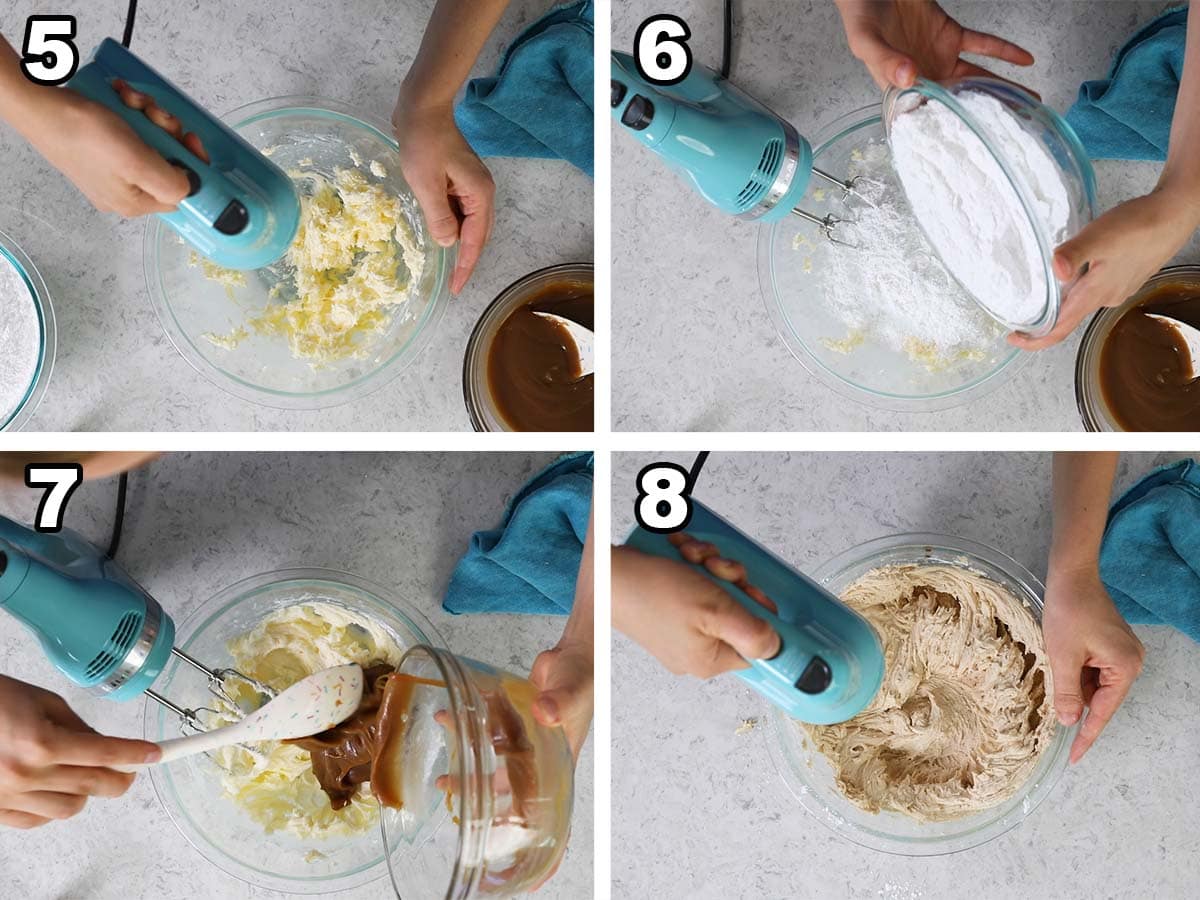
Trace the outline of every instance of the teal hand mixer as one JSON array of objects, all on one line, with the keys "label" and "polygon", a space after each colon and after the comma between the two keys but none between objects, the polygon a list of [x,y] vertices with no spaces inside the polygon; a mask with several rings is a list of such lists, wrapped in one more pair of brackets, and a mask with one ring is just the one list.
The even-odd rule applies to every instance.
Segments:
[{"label": "teal hand mixer", "polygon": [[[627,545],[641,552],[689,564],[700,574],[724,590],[748,611],[770,623],[781,639],[781,649],[772,659],[748,660],[750,668],[736,672],[744,681],[791,717],[812,724],[832,724],[848,720],[866,708],[878,690],[884,674],[884,657],[878,636],[867,621],[810,578],[791,567],[693,498],[693,514],[684,531],[664,535],[638,527],[629,537]],[[713,557],[735,564],[740,573],[734,580],[714,575]],[[761,602],[766,597],[778,607],[776,614]]]},{"label": "teal hand mixer", "polygon": [[716,72],[696,63],[680,83],[663,88],[641,78],[631,55],[614,51],[611,55],[611,104],[613,117],[621,129],[659,156],[712,205],[734,216],[773,223],[794,214],[810,222],[836,243],[855,245],[835,236],[835,228],[847,220],[831,214],[821,215],[798,207],[814,178],[862,200],[853,180],[842,180],[813,166],[813,148],[790,124]]},{"label": "teal hand mixer", "polygon": [[59,534],[37,533],[0,516],[0,607],[25,625],[36,636],[50,661],[75,684],[121,702],[144,694],[174,712],[188,728],[205,731],[203,709],[184,709],[152,690],[152,686],[172,656],[206,676],[210,692],[225,702],[231,712],[241,708],[228,689],[233,679],[240,679],[265,701],[275,696],[273,689],[232,669],[210,669],[174,646],[175,625],[159,604],[111,559],[79,535],[64,528]]},{"label": "teal hand mixer", "polygon": [[[190,191],[174,212],[158,214],[161,219],[201,254],[224,268],[247,270],[268,266],[283,257],[298,231],[301,212],[300,197],[288,175],[249,143],[112,38],[105,40],[65,86],[108,109],[127,123],[144,142],[188,176]],[[186,130],[198,136],[210,160],[206,163],[141,111],[127,106],[113,86],[118,80],[153,99],[158,106],[178,118]]]}]

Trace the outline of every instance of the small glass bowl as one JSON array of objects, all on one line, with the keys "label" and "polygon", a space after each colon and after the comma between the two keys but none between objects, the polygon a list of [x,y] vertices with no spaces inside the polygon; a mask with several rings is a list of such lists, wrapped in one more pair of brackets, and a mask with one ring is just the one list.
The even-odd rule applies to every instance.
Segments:
[{"label": "small glass bowl", "polygon": [[592,263],[566,263],[547,267],[523,276],[500,293],[486,309],[477,322],[468,341],[464,358],[463,379],[464,400],[475,432],[498,432],[514,430],[500,414],[490,389],[488,379],[488,358],[495,335],[511,314],[547,285],[563,282],[585,283],[591,290],[594,279],[594,267]]},{"label": "small glass bowl", "polygon": [[[157,794],[169,816],[190,843],[214,865],[248,883],[277,891],[310,894],[347,890],[387,875],[384,841],[378,828],[364,834],[308,842],[284,833],[268,834],[233,802],[220,796],[220,772],[206,755],[197,755],[151,769],[150,775]],[[202,604],[178,626],[176,646],[210,667],[232,666],[227,641],[252,629],[270,613],[305,601],[334,604],[382,625],[404,650],[419,645],[444,645],[431,624],[420,613],[372,583],[347,574],[321,569],[290,569],[255,576],[234,584]],[[155,691],[185,708],[201,708],[211,703],[205,679],[173,658],[156,683]],[[177,737],[182,731],[175,715],[147,699],[144,716],[144,737],[152,742]]]},{"label": "small glass bowl", "polygon": [[1200,291],[1200,265],[1178,265],[1164,268],[1154,275],[1134,294],[1120,306],[1102,309],[1094,315],[1083,334],[1076,358],[1075,375],[1075,389],[1077,405],[1085,430],[1092,432],[1119,432],[1124,430],[1110,410],[1104,398],[1100,380],[1100,363],[1103,347],[1113,327],[1130,309],[1140,303],[1149,291],[1164,283],[1193,285]]},{"label": "small glass bowl", "polygon": [[[877,339],[870,338],[847,354],[831,348],[828,341],[844,334],[848,328],[836,312],[835,298],[840,285],[829,283],[820,269],[809,271],[804,254],[793,246],[797,235],[811,236],[811,226],[793,217],[759,227],[757,252],[760,292],[776,331],[794,357],[818,380],[841,395],[870,407],[903,412],[928,412],[946,409],[976,400],[1009,381],[1031,357],[1006,343],[1003,332],[962,292],[962,303],[970,315],[978,317],[981,335],[993,328],[994,334],[979,348],[980,358],[962,360],[933,372]],[[842,115],[813,133],[813,165],[830,173],[844,173],[850,168],[856,149],[884,141],[884,128],[877,104]],[[841,212],[833,206],[815,206],[811,197],[805,202],[817,212]],[[847,248],[835,248],[833,252],[865,252]]]},{"label": "small glass bowl", "polygon": [[[421,646],[408,650],[397,671],[422,680],[406,707],[403,753],[399,762],[403,808],[384,810],[380,825],[388,848],[389,870],[397,897],[431,898],[508,897],[533,891],[554,872],[566,850],[573,805],[574,763],[563,729],[539,725],[531,710],[539,691],[525,678],[436,648]],[[448,793],[438,782],[448,774],[451,787]]]},{"label": "small glass bowl", "polygon": [[[159,320],[176,349],[206,379],[239,398],[274,408],[318,409],[356,400],[382,387],[413,362],[432,337],[447,308],[449,278],[456,252],[439,247],[429,236],[418,203],[400,172],[398,146],[387,125],[335,101],[306,97],[282,97],[249,104],[224,115],[223,120],[257,149],[270,151],[272,160],[286,171],[296,167],[332,178],[335,168],[358,168],[401,200],[424,254],[425,265],[418,289],[392,319],[386,331],[365,341],[366,355],[315,367],[309,360],[294,359],[283,337],[251,334],[231,350],[221,349],[203,335],[229,335],[274,302],[268,295],[276,280],[270,267],[246,273],[247,283],[229,294],[223,286],[205,278],[200,268],[189,265],[193,250],[159,219],[150,218],[144,242],[144,266],[150,294]],[[374,177],[365,169],[377,160],[384,166],[385,178]]]},{"label": "small glass bowl", "polygon": [[939,101],[957,115],[980,140],[996,161],[1019,198],[1041,252],[1047,295],[1038,316],[1028,321],[1007,321],[980,302],[980,307],[1008,329],[1038,335],[1048,333],[1056,323],[1061,302],[1073,283],[1059,283],[1053,272],[1054,235],[1047,235],[1035,211],[1034,194],[1022,170],[1002,152],[999,143],[956,99],[965,92],[986,94],[1002,103],[1026,132],[1037,140],[1056,164],[1068,193],[1070,210],[1065,233],[1059,237],[1059,243],[1074,237],[1095,216],[1096,194],[1095,174],[1090,159],[1071,126],[1060,116],[1024,90],[999,79],[972,76],[953,79],[940,85],[920,78],[910,89],[889,88],[883,100],[883,122],[890,139],[891,128],[897,117],[926,102]]},{"label": "small glass bowl", "polygon": [[24,397],[12,411],[0,409],[0,427],[0,431],[20,431],[34,415],[44,396],[50,380],[56,356],[56,343],[57,337],[56,322],[50,295],[42,276],[33,262],[22,250],[19,245],[4,232],[0,232],[0,252],[25,280],[36,308],[41,328],[41,343],[38,363],[32,380]]},{"label": "small glass bowl", "polygon": [[[812,744],[802,726],[776,709],[772,714],[772,733],[768,744],[773,761],[789,789],[810,814],[840,836],[870,849],[907,856],[929,856],[953,853],[986,843],[1018,825],[1049,794],[1067,767],[1070,746],[1078,725],[1068,729],[1056,723],[1052,741],[1042,754],[1030,779],[1009,800],[988,810],[947,822],[920,822],[894,812],[869,813],[848,800],[837,787],[829,761]],[[1044,587],[1032,573],[1008,556],[988,546],[957,537],[936,534],[916,533],[888,536],[853,547],[810,572],[813,578],[836,595],[868,571],[889,565],[912,564],[952,565],[976,571],[1006,588],[1027,605],[1040,625]]]}]

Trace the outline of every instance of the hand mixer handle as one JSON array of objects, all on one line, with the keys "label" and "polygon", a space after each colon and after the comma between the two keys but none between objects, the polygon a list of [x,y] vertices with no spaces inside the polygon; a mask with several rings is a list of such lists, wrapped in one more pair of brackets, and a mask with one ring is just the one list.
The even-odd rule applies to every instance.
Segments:
[{"label": "hand mixer handle", "polygon": [[[735,584],[716,577],[702,564],[692,565],[693,570],[720,588],[750,613],[770,623],[780,636],[781,648],[772,659],[748,660],[751,667],[736,674],[791,717],[815,724],[828,724],[848,720],[867,706],[876,693],[883,676],[883,655],[879,640],[868,623],[822,587],[775,556],[692,498],[692,517],[685,530],[691,538],[713,544],[721,556],[742,564],[746,570],[746,586],[752,585],[778,604],[779,614],[775,614]],[[636,528],[626,544],[643,552],[683,563],[681,555],[668,536]]]},{"label": "hand mixer handle", "polygon": [[[752,671],[760,677],[754,680],[754,687],[778,705],[791,705],[795,691],[816,696],[830,688],[834,675],[830,662],[824,657],[829,655],[827,647],[813,640],[811,633],[776,615],[736,585],[715,579],[705,571],[706,576],[720,586],[747,611],[770,624],[780,638],[780,650],[768,659],[747,659]],[[800,672],[799,678],[794,674]]]},{"label": "hand mixer handle", "polygon": [[614,50],[611,54],[611,102],[613,118],[647,146],[653,146],[670,133],[677,118],[682,115],[686,117],[692,106],[720,104],[729,88],[728,82],[723,82],[716,73],[696,63],[683,80],[668,87],[656,85],[644,79],[638,72],[634,58],[626,53]]},{"label": "hand mixer handle", "polygon": [[[144,143],[187,174],[190,190],[176,211],[158,215],[206,257],[221,259],[223,265],[235,265],[235,259],[230,256],[228,242],[245,233],[271,234],[271,230],[260,227],[269,220],[271,207],[260,196],[263,186],[251,184],[235,163],[239,159],[253,159],[257,177],[265,179],[273,193],[271,203],[287,211],[286,219],[299,218],[299,201],[286,174],[230,129],[215,129],[206,121],[193,122],[195,106],[179,89],[111,38],[103,41],[87,64],[82,66],[66,86],[110,110],[130,126]],[[198,135],[213,163],[206,163],[163,128],[151,121],[142,111],[126,106],[112,84],[117,78],[149,97]],[[293,226],[285,241],[263,240],[286,247],[295,231]],[[280,199],[279,184],[292,196]],[[279,223],[279,228],[285,231],[295,223]],[[294,201],[294,209],[283,206],[283,200]],[[260,265],[274,260],[254,260]],[[252,223],[257,223],[256,232],[250,232]]]},{"label": "hand mixer handle", "polygon": [[161,107],[182,121],[184,117],[179,115],[180,98],[173,86],[118,43],[109,38],[102,42],[89,62],[78,70],[69,83],[68,87],[116,114],[137,133],[138,137],[166,160],[179,166],[188,174],[192,189],[185,202],[210,221],[215,221],[236,194],[232,184],[220,173],[191,152],[186,146],[163,128],[153,122],[140,110],[126,106],[112,84],[117,79],[124,80],[132,89],[148,95]]},{"label": "hand mixer handle", "polygon": [[675,101],[658,87],[644,80],[638,73],[633,56],[614,50],[611,55],[611,102],[613,118],[642,143],[653,148],[670,132],[678,107]]}]

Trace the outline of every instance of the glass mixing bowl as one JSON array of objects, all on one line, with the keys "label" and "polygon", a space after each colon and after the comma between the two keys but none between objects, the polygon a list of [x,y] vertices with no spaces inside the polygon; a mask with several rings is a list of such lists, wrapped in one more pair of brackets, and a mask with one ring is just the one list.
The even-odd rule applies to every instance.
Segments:
[{"label": "glass mixing bowl", "polygon": [[[253,885],[294,893],[321,893],[351,888],[387,875],[383,840],[378,828],[356,836],[304,841],[284,833],[268,834],[236,804],[220,796],[220,772],[209,756],[196,755],[150,770],[156,793],[171,819],[193,846],[215,866]],[[443,645],[440,637],[421,614],[375,585],[350,575],[319,569],[291,569],[255,576],[232,585],[201,605],[177,627],[177,646],[211,668],[233,665],[226,642],[254,627],[266,614],[307,600],[335,604],[382,625],[403,649],[421,645]],[[205,679],[173,658],[155,685],[155,691],[187,709],[211,705]],[[182,730],[175,715],[147,699],[144,717],[144,738],[155,741],[179,736]]]},{"label": "glass mixing bowl", "polygon": [[1154,275],[1133,295],[1120,306],[1102,309],[1094,315],[1084,332],[1077,354],[1075,370],[1075,388],[1077,404],[1085,429],[1091,432],[1118,432],[1124,430],[1108,408],[1100,384],[1100,361],[1102,349],[1112,329],[1125,313],[1142,301],[1150,290],[1164,283],[1194,285],[1200,292],[1200,265],[1179,265],[1164,268]]},{"label": "glass mixing bowl", "polygon": [[[245,273],[247,283],[229,292],[190,264],[193,252],[169,227],[156,218],[150,218],[144,242],[144,265],[150,295],[162,326],[175,347],[202,376],[237,397],[270,407],[309,409],[328,407],[360,398],[389,382],[417,357],[432,336],[445,313],[454,252],[438,246],[429,236],[417,201],[401,175],[397,147],[388,126],[337,102],[309,97],[285,97],[249,104],[222,117],[225,122],[256,148],[270,152],[271,159],[286,171],[297,168],[331,177],[336,168],[356,168],[400,198],[424,254],[425,265],[419,285],[407,302],[395,313],[385,332],[364,339],[360,356],[319,366],[293,357],[284,338],[252,333],[233,349],[222,349],[204,335],[228,336],[273,302],[267,295],[276,282],[271,267]],[[373,177],[368,167],[374,162],[382,164],[386,177]]]},{"label": "glass mixing bowl", "polygon": [[[942,855],[974,847],[1007,832],[1032,812],[1051,791],[1065,769],[1076,726],[1068,729],[1056,724],[1053,739],[1042,754],[1031,777],[1008,801],[985,811],[947,822],[923,823],[893,812],[870,813],[853,804],[838,790],[829,761],[813,747],[801,725],[777,710],[772,713],[769,747],[773,761],[789,789],[812,816],[839,835],[870,849],[910,856]],[[919,563],[959,566],[978,572],[1008,589],[1019,599],[1027,603],[1036,620],[1041,623],[1043,586],[1033,574],[1001,551],[964,539],[945,535],[916,533],[888,536],[853,547],[810,572],[813,578],[836,595],[865,572],[887,565]]]},{"label": "glass mixing bowl", "polygon": [[1091,161],[1071,126],[1060,116],[1024,90],[1006,82],[986,77],[963,77],[939,84],[921,79],[908,89],[889,88],[883,100],[883,124],[889,136],[895,118],[926,102],[940,102],[957,115],[979,139],[997,162],[1020,201],[1041,253],[1047,295],[1038,315],[1028,321],[1008,321],[986,306],[980,306],[1007,328],[1039,335],[1049,332],[1056,322],[1061,301],[1072,285],[1059,283],[1053,273],[1054,236],[1047,234],[1036,212],[1035,194],[1020,166],[1006,156],[996,136],[990,134],[957,100],[963,93],[982,93],[994,98],[1007,108],[1026,133],[1034,137],[1055,163],[1068,193],[1069,213],[1065,233],[1059,237],[1059,244],[1073,237],[1095,216],[1096,184]]},{"label": "glass mixing bowl", "polygon": [[594,268],[592,263],[567,263],[547,267],[523,276],[504,290],[486,309],[478,321],[468,341],[464,357],[463,380],[464,399],[474,430],[478,432],[497,432],[514,430],[499,412],[488,382],[488,358],[495,335],[511,314],[546,286],[563,282],[584,284],[589,292],[593,290]]},{"label": "glass mixing bowl", "polygon": [[[836,345],[846,337],[849,326],[839,310],[842,288],[821,265],[812,266],[813,258],[827,252],[860,254],[871,252],[870,248],[854,249],[814,243],[824,240],[812,226],[796,217],[760,226],[758,237],[758,269],[761,293],[775,329],[792,354],[812,375],[839,394],[869,406],[898,411],[918,412],[944,409],[975,400],[1003,384],[1014,375],[1029,356],[1006,344],[1003,331],[961,291],[961,313],[982,335],[973,358],[959,359],[932,371],[867,329],[860,344],[847,350]],[[842,116],[813,133],[814,166],[831,173],[847,173],[864,148],[880,144],[886,149],[884,129],[878,106],[869,106]],[[836,200],[823,191],[820,198],[811,190],[803,206],[820,214],[844,214]]]},{"label": "glass mixing bowl", "polygon": [[23,397],[12,410],[0,409],[0,431],[16,431],[21,429],[34,415],[47,389],[55,361],[57,332],[55,318],[49,292],[39,271],[30,258],[24,253],[16,242],[4,233],[0,231],[0,254],[14,266],[28,287],[37,311],[40,327],[40,353],[34,376]]}]

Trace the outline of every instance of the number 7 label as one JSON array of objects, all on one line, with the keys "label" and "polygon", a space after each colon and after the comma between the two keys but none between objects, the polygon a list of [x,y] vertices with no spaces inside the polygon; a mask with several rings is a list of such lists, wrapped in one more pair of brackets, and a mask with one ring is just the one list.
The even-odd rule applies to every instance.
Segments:
[{"label": "number 7 label", "polygon": [[25,484],[29,487],[48,487],[41,500],[35,517],[34,528],[39,533],[57,533],[61,531],[67,503],[74,491],[83,480],[83,469],[79,463],[45,463],[43,464],[28,464],[25,468]]}]

